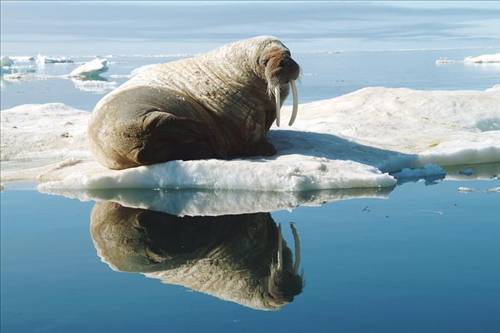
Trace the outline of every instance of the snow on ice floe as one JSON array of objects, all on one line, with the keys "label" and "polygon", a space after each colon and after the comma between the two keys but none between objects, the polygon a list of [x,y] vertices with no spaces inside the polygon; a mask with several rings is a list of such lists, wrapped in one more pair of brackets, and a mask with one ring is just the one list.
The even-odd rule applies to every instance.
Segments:
[{"label": "snow on ice floe", "polygon": [[[5,165],[17,163],[18,168],[2,172],[4,180],[36,177],[42,184],[38,187],[45,192],[60,189],[149,188],[174,188],[282,191],[302,191],[328,189],[390,187],[397,183],[395,178],[408,176],[410,172],[404,168],[422,168],[423,174],[442,172],[438,166],[427,166],[432,163],[442,167],[465,164],[500,162],[500,130],[494,129],[485,130],[484,123],[499,121],[500,89],[490,89],[483,91],[423,91],[400,88],[382,88],[374,87],[362,89],[340,97],[300,105],[298,118],[293,128],[272,128],[268,137],[280,153],[274,157],[226,161],[220,160],[176,161],[118,171],[108,170],[93,161],[83,143],[87,113],[61,105],[52,108],[52,117],[57,118],[60,111],[68,116],[72,114],[79,119],[79,146],[72,147],[61,134],[56,135],[37,128],[37,116],[44,105],[18,107],[27,112],[31,107],[32,136],[40,136],[44,148],[30,149],[12,128],[4,132],[4,117],[2,117],[2,144],[9,146]],[[41,160],[45,155],[70,159],[67,163],[50,165]],[[19,168],[19,159],[30,160],[41,169]],[[16,108],[10,110],[10,125],[22,126],[23,120],[16,118]],[[61,131],[63,122],[59,121],[52,128]],[[3,136],[11,137],[10,142],[4,142]],[[284,108],[283,113],[290,113],[290,108]]]},{"label": "snow on ice floe", "polygon": [[12,166],[23,180],[22,173],[31,167],[39,167],[73,157],[90,158],[87,145],[86,130],[88,112],[75,109],[59,103],[51,103],[49,104],[30,104],[18,106],[7,110],[2,110],[0,120],[1,126],[0,139],[1,143],[0,158],[2,162],[2,173]]},{"label": "snow on ice floe", "polygon": [[101,58],[96,58],[78,67],[72,71],[69,75],[70,77],[91,78],[97,77],[100,74],[108,70],[107,59]]}]

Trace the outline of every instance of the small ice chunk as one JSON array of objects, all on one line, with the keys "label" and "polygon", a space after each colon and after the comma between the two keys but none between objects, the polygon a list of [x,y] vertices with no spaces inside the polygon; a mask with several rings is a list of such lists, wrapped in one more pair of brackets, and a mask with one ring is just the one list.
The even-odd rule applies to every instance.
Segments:
[{"label": "small ice chunk", "polygon": [[396,178],[401,179],[406,179],[410,178],[411,179],[443,176],[446,174],[445,170],[441,167],[435,164],[428,164],[421,168],[404,168],[400,171],[394,174],[393,174]]},{"label": "small ice chunk", "polygon": [[459,174],[467,176],[470,176],[474,174],[476,172],[472,169],[470,168],[466,168],[461,170],[460,169]]},{"label": "small ice chunk", "polygon": [[35,60],[35,57],[31,56],[12,56],[11,58],[14,62],[18,63],[18,62],[22,63],[26,63],[31,62]]},{"label": "small ice chunk", "polygon": [[468,187],[458,187],[458,191],[464,193],[477,192],[477,189]]},{"label": "small ice chunk", "polygon": [[455,63],[455,60],[443,58],[439,58],[441,59],[437,59],[435,62],[436,65],[449,64]]},{"label": "small ice chunk", "polygon": [[500,192],[500,187],[495,187],[487,189],[487,192]]},{"label": "small ice chunk", "polygon": [[113,81],[97,80],[82,80],[77,78],[73,78],[72,81],[76,89],[86,92],[91,92],[100,94],[105,93],[112,90],[116,88],[117,82]]},{"label": "small ice chunk", "polygon": [[64,57],[50,57],[42,55],[39,54],[36,59],[37,64],[41,65],[42,64],[50,64],[67,63],[71,63],[75,62],[71,59]]},{"label": "small ice chunk", "polygon": [[14,63],[14,62],[10,57],[6,56],[1,56],[0,61],[1,68],[2,67],[11,67]]},{"label": "small ice chunk", "polygon": [[497,54],[490,54],[482,55],[474,57],[470,56],[464,59],[464,63],[474,63],[478,64],[487,63],[500,63],[500,53],[495,53]]},{"label": "small ice chunk", "polygon": [[97,58],[80,66],[73,70],[70,74],[71,77],[78,77],[91,78],[95,77],[104,72],[108,70],[107,59],[101,58]]}]

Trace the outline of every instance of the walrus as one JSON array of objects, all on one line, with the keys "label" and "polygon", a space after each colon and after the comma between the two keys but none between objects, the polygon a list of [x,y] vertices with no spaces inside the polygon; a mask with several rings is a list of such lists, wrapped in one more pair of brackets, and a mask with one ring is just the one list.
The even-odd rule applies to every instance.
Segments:
[{"label": "walrus", "polygon": [[99,163],[111,169],[121,169],[175,160],[185,160],[215,158],[226,159],[248,156],[271,156],[277,151],[265,136],[275,119],[279,127],[280,121],[280,107],[291,89],[293,96],[293,110],[289,125],[293,124],[297,116],[298,100],[295,82],[300,72],[300,67],[292,58],[289,49],[275,37],[261,36],[228,44],[212,51],[198,56],[153,66],[141,72],[101,99],[94,108],[89,124],[88,131],[91,151]]},{"label": "walrus", "polygon": [[259,213],[238,215],[183,217],[142,209],[125,207],[113,202],[97,202],[92,210],[90,228],[92,237],[98,256],[114,270],[118,271],[143,273],[148,277],[160,279],[163,283],[181,285],[192,290],[208,294],[249,307],[264,310],[276,310],[293,301],[295,296],[301,293],[304,285],[302,276],[299,272],[301,258],[300,239],[295,226],[291,224],[295,247],[294,256],[283,237],[280,226],[275,223],[270,213]]}]

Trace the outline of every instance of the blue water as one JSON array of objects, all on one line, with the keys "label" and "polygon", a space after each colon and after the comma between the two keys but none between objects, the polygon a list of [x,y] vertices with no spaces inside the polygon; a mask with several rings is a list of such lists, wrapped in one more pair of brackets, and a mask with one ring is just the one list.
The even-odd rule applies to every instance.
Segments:
[{"label": "blue water", "polygon": [[[500,325],[500,268],[498,264],[500,249],[500,194],[484,192],[491,186],[500,186],[497,181],[442,182],[427,187],[423,182],[409,183],[396,187],[387,199],[358,199],[327,204],[321,207],[302,207],[291,212],[278,211],[271,214],[274,223],[281,223],[284,237],[291,248],[293,241],[287,224],[294,221],[301,241],[302,269],[305,283],[301,293],[278,311],[260,311],[177,286],[165,284],[137,273],[115,272],[98,257],[89,231],[90,213],[94,203],[84,202],[40,194],[35,191],[10,189],[1,193],[2,332],[69,332],[150,331],[179,332],[218,331],[223,332],[262,330],[280,332],[292,331],[393,332],[497,332]],[[458,186],[474,187],[478,192],[464,194],[457,191]],[[173,244],[184,240],[170,234],[164,234]],[[202,240],[211,236],[201,233],[197,237]],[[231,218],[238,224],[238,216]]]},{"label": "blue water", "polygon": [[[459,174],[463,167],[448,168],[459,181],[429,179],[398,184],[385,199],[355,198],[314,207],[300,207],[294,210],[210,218],[196,217],[197,225],[168,214],[115,206],[118,211],[154,217],[157,224],[124,224],[130,239],[122,243],[97,241],[91,232],[91,212],[96,204],[38,193],[32,184],[7,184],[1,195],[1,332],[241,332],[500,332],[500,192],[486,191],[499,186],[498,165],[472,167],[478,170],[471,178]],[[498,2],[236,2],[1,2],[1,55],[68,56],[76,62],[72,64],[47,64],[43,69],[30,62],[18,70],[33,70],[39,78],[16,81],[1,80],[1,110],[27,103],[60,102],[89,111],[107,91],[82,91],[64,76],[81,63],[100,55],[109,59],[109,70],[102,78],[119,86],[133,69],[143,65],[170,61],[205,51],[233,40],[264,34],[280,36],[303,69],[298,89],[301,102],[334,97],[368,86],[402,87],[427,90],[485,89],[500,83],[500,67],[491,65],[468,66],[460,62],[464,57],[500,52],[500,6]],[[228,302],[195,290],[145,277],[141,272],[159,269],[157,263],[140,261],[146,256],[168,258],[167,263],[186,262],[186,252],[198,259],[209,258],[217,244],[222,245],[235,268],[258,275],[267,270],[274,251],[254,258],[251,244],[277,246],[277,238],[251,237],[263,225],[276,232],[280,223],[288,255],[296,253],[289,223],[294,221],[301,243],[301,269],[294,277],[300,288],[283,287],[282,291],[291,298],[277,311],[260,311],[245,306],[245,297]],[[112,270],[121,260],[98,256],[107,245],[128,260],[114,269],[133,271],[128,273]],[[454,59],[456,64],[435,65],[438,58]],[[459,193],[458,187],[474,188],[475,192]],[[175,204],[186,209],[193,203],[180,201]],[[103,225],[113,220],[104,214]]]}]

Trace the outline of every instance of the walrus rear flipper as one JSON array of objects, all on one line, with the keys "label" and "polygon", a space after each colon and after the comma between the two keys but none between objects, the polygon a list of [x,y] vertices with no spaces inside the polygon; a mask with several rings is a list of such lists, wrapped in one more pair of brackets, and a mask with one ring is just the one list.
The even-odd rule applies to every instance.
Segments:
[{"label": "walrus rear flipper", "polygon": [[143,129],[142,146],[133,148],[135,159],[139,165],[151,164],[175,160],[182,160],[203,159],[217,157],[209,141],[208,133],[205,133],[207,129],[202,123],[193,119],[177,116],[170,113],[158,110],[152,110],[143,118]]}]

